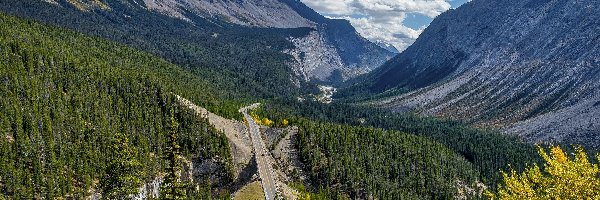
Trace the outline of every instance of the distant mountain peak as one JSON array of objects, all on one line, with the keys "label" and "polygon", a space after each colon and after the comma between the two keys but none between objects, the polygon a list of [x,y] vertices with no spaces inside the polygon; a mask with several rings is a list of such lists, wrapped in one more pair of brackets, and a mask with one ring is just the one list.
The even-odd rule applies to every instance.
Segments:
[{"label": "distant mountain peak", "polygon": [[[131,26],[141,25],[135,23],[146,23],[142,26],[153,26],[151,20],[147,23],[145,19],[131,20],[131,16],[142,15],[150,15],[174,24],[167,25],[177,27],[191,25],[202,31],[203,26],[216,26],[234,32],[248,28],[259,30],[276,29],[273,34],[289,34],[288,40],[293,46],[286,46],[285,50],[277,49],[282,53],[290,55],[283,62],[293,70],[293,80],[300,79],[307,81],[325,82],[329,84],[335,84],[348,79],[375,69],[394,56],[395,54],[362,37],[347,20],[333,19],[326,18],[301,2],[296,0],[159,0],[22,0],[23,3],[34,2],[46,2],[64,7],[72,8],[95,15],[100,20],[109,17],[108,22],[120,27],[127,23]],[[45,18],[53,15],[50,13],[41,13]],[[263,32],[263,36],[270,37],[268,32]],[[72,13],[77,16],[82,13]],[[183,23],[176,20],[183,20]],[[102,13],[106,11],[111,13]]]},{"label": "distant mountain peak", "polygon": [[398,54],[399,53],[400,53],[398,49],[394,46],[390,44],[383,41],[376,41],[375,44],[376,44],[380,47],[385,49],[390,52]]}]

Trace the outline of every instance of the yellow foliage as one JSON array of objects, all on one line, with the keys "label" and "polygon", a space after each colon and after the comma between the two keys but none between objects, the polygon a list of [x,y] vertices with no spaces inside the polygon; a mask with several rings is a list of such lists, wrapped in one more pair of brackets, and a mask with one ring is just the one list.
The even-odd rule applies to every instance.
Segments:
[{"label": "yellow foliage", "polygon": [[297,200],[311,200],[311,198],[310,193],[302,193],[297,196]]},{"label": "yellow foliage", "polygon": [[273,121],[272,121],[265,117],[264,119],[263,117],[261,124],[267,126],[271,126],[273,123]]},{"label": "yellow foliage", "polygon": [[254,121],[258,122],[256,123],[261,123],[260,117],[256,114],[254,113],[252,113],[250,114]]},{"label": "yellow foliage", "polygon": [[262,118],[255,113],[253,112],[251,113],[250,114],[250,115],[256,123],[266,126],[272,126],[274,122],[271,120],[265,117],[261,119]]},{"label": "yellow foliage", "polygon": [[283,119],[281,123],[282,127],[287,127],[289,125],[289,121],[287,119]]},{"label": "yellow foliage", "polygon": [[[568,157],[563,150],[558,146],[550,147],[550,154],[549,156],[543,148],[539,147],[539,153],[546,162],[544,172],[536,165],[527,169],[521,175],[512,169],[510,173],[502,172],[504,181],[504,185],[499,185],[497,195],[487,190],[486,195],[491,199],[595,199],[600,199],[600,172],[598,164],[593,164],[589,162],[586,154],[582,147],[577,147],[575,152],[573,158]],[[596,157],[600,163],[600,154]]]}]

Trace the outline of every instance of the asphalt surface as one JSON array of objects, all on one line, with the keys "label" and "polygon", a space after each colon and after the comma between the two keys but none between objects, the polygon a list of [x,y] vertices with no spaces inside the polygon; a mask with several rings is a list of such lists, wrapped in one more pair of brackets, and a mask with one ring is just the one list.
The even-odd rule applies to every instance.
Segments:
[{"label": "asphalt surface", "polygon": [[248,123],[249,129],[248,129],[251,137],[257,163],[259,175],[261,182],[265,195],[266,200],[274,200],[276,196],[277,190],[273,177],[273,171],[271,168],[272,164],[269,158],[269,154],[261,137],[259,127],[252,117],[246,112],[249,110],[257,107],[261,104],[253,104],[253,105],[239,109]]}]

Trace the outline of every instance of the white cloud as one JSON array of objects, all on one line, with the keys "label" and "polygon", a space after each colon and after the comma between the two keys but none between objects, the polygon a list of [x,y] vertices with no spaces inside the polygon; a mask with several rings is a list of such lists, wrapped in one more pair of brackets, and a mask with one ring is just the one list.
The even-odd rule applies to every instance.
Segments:
[{"label": "white cloud", "polygon": [[369,40],[383,42],[394,45],[398,50],[402,51],[412,44],[423,30],[424,26],[419,29],[413,29],[406,26],[403,23],[406,18],[407,14],[418,14],[430,17],[432,18],[451,8],[450,0],[300,0],[304,3],[318,12],[333,18],[343,18],[349,20],[356,28],[359,33]]},{"label": "white cloud", "polygon": [[355,0],[300,0],[304,3],[318,12],[323,13],[337,15],[343,15],[348,14],[353,12],[352,6],[348,6]]}]

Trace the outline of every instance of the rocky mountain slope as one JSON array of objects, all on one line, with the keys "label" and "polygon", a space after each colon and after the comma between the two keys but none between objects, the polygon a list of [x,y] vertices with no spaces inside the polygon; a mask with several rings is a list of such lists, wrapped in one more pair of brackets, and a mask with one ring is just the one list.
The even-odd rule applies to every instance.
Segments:
[{"label": "rocky mountain slope", "polygon": [[143,2],[148,9],[155,11],[174,17],[180,18],[189,21],[194,21],[187,17],[187,12],[207,18],[217,20],[221,20],[237,24],[248,26],[286,28],[310,27],[314,26],[314,23],[304,18],[290,7],[278,0],[242,1],[225,0],[209,1],[173,0],[143,0]]},{"label": "rocky mountain slope", "polygon": [[347,20],[330,19],[325,18],[297,0],[228,0],[206,1],[174,0],[143,0],[148,9],[170,16],[193,22],[187,15],[194,14],[207,19],[224,21],[245,26],[279,28],[294,28],[307,27],[313,29],[307,36],[288,38],[297,47],[284,52],[293,56],[294,61],[290,63],[296,73],[307,80],[313,79],[324,81],[339,82],[351,77],[368,72],[380,66],[395,54],[363,38],[356,31]]},{"label": "rocky mountain slope", "polygon": [[[224,22],[248,27],[265,28],[311,28],[310,34],[301,36],[290,37],[287,39],[294,44],[295,48],[288,49],[283,52],[290,55],[294,58],[288,64],[296,74],[306,81],[313,80],[332,82],[339,82],[374,69],[393,57],[395,53],[389,51],[367,40],[358,34],[348,21],[339,19],[329,19],[322,16],[311,9],[298,0],[227,0],[205,1],[177,0],[131,0],[126,2],[130,5],[189,22],[201,27],[207,20],[217,24]],[[83,11],[111,10],[111,5],[121,4],[121,2],[108,0],[102,1],[66,0],[61,4],[70,4]],[[44,0],[49,3],[60,5],[61,0]]]},{"label": "rocky mountain slope", "polygon": [[600,5],[598,1],[560,0],[509,0],[503,1],[475,0],[455,10],[451,10],[437,17],[412,46],[379,69],[360,80],[370,93],[393,93],[393,91],[410,90],[411,92],[378,101],[378,105],[398,111],[413,111],[426,115],[440,116],[463,120],[482,126],[502,128],[507,132],[522,135],[532,142],[546,141],[573,142],[599,147],[600,135],[600,80],[600,45]]},{"label": "rocky mountain slope", "polygon": [[[180,0],[28,0],[22,1],[9,0],[0,3],[3,11],[25,17],[30,17],[46,22],[75,28],[80,31],[139,46],[143,49],[161,54],[180,54],[175,56],[196,60],[197,51],[211,44],[209,40],[224,36],[233,37],[224,39],[225,46],[237,46],[234,48],[248,48],[256,53],[257,44],[250,44],[245,47],[237,47],[240,40],[252,40],[256,43],[262,42],[268,52],[272,44],[275,48],[284,40],[292,44],[281,49],[276,48],[270,49],[288,56],[277,60],[285,63],[292,73],[292,77],[286,77],[297,86],[301,85],[297,79],[307,82],[313,80],[318,82],[337,83],[367,72],[380,66],[396,54],[369,41],[359,35],[351,24],[347,20],[326,18],[297,0],[224,0],[202,1]],[[174,37],[175,44],[168,44],[175,47],[156,47],[155,40],[166,41],[165,37]],[[198,48],[180,44],[193,41],[194,45],[201,43],[194,40],[209,41],[210,44],[200,44]],[[214,37],[202,38],[199,34],[209,34]],[[130,38],[133,34],[147,38]],[[85,27],[87,23],[98,25],[94,27]],[[261,38],[255,38],[255,32],[259,32]],[[216,50],[222,50],[229,47],[216,47]],[[249,60],[246,58],[236,58],[232,60]],[[224,55],[232,51],[223,50],[227,52],[217,54]],[[215,61],[217,66],[225,61]],[[174,50],[187,52],[169,53]],[[263,67],[265,63],[251,67]],[[190,64],[189,60],[180,63]],[[164,32],[171,29],[172,34]],[[100,27],[107,23],[108,27]],[[208,48],[215,53],[215,49]],[[116,31],[113,29],[126,29]],[[137,44],[141,42],[150,44]]]}]

